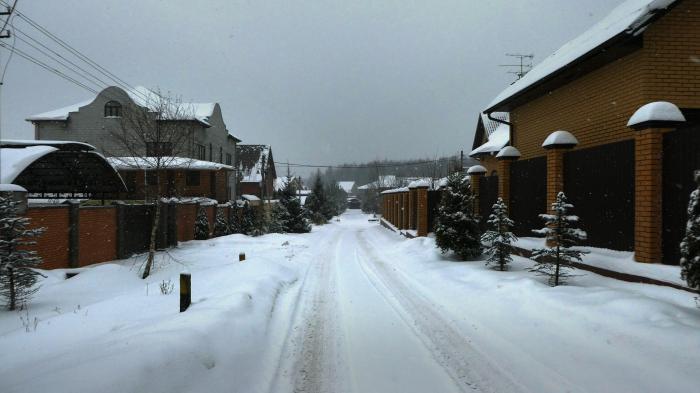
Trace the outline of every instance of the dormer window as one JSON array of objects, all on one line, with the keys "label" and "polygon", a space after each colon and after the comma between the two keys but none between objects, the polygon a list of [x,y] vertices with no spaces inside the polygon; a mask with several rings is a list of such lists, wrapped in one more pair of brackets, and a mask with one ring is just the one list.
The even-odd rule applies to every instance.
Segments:
[{"label": "dormer window", "polygon": [[121,117],[122,115],[122,106],[119,102],[115,101],[110,101],[105,104],[104,109],[104,116],[107,117]]}]

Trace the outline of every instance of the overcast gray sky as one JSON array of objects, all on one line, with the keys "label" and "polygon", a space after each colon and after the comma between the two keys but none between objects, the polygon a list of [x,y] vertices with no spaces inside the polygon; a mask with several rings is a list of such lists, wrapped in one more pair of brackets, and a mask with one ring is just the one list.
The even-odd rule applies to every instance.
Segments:
[{"label": "overcast gray sky", "polygon": [[[170,1],[19,0],[18,9],[132,85],[156,87],[195,101],[219,101],[228,128],[245,143],[271,144],[277,161],[328,164],[365,161],[377,158],[400,159],[452,154],[470,149],[477,113],[514,78],[497,65],[511,61],[503,55],[508,52],[534,53],[536,63],[603,17],[621,0],[515,0],[375,1],[361,0],[295,1]],[[94,95],[16,56],[9,65],[2,92],[1,138],[33,138],[32,125],[23,120],[26,116],[89,99]],[[16,19],[16,27],[45,40],[22,20]],[[9,53],[2,49],[0,61],[4,64]]]}]

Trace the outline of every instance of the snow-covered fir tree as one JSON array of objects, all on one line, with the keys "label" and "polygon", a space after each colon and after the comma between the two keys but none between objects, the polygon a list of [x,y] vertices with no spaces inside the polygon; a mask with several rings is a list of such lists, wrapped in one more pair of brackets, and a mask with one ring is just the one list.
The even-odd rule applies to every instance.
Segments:
[{"label": "snow-covered fir tree", "polygon": [[290,220],[290,215],[285,206],[278,202],[273,205],[270,212],[269,217],[267,224],[267,231],[270,233],[287,233],[287,227]]},{"label": "snow-covered fir tree", "polygon": [[194,235],[195,239],[200,240],[204,240],[209,238],[209,224],[207,215],[204,206],[199,206],[195,222]]},{"label": "snow-covered fir tree", "polygon": [[214,228],[214,237],[224,236],[229,234],[229,225],[225,217],[224,213],[224,209],[220,207],[217,207],[216,212]]},{"label": "snow-covered fir tree", "polygon": [[696,171],[695,176],[695,180],[698,185],[696,189],[691,193],[687,211],[687,215],[688,219],[685,230],[685,235],[680,245],[681,257],[680,261],[681,271],[681,277],[687,282],[689,287],[695,289],[700,292],[700,171]]},{"label": "snow-covered fir tree", "polygon": [[574,206],[568,202],[564,192],[559,192],[555,201],[551,206],[552,214],[539,214],[545,222],[545,228],[533,232],[546,235],[547,247],[533,250],[532,258],[536,260],[536,265],[529,270],[549,277],[549,284],[554,287],[563,284],[570,275],[568,271],[573,269],[572,261],[580,261],[584,251],[571,249],[581,241],[585,240],[587,236],[586,232],[576,227],[580,219],[576,216],[569,214]]},{"label": "snow-covered fir tree", "polygon": [[288,214],[288,219],[285,225],[286,232],[291,233],[306,233],[310,231],[311,227],[309,221],[306,216],[306,212],[302,206],[300,201],[296,194],[297,191],[293,182],[288,182],[281,191],[279,197],[279,203],[284,206]]},{"label": "snow-covered fir tree", "polygon": [[463,259],[467,259],[476,257],[482,254],[481,233],[479,226],[479,218],[473,211],[474,199],[468,179],[460,173],[454,173],[448,177],[447,184],[439,205],[435,228],[436,244],[444,253],[450,250]]},{"label": "snow-covered fir tree", "polygon": [[0,195],[0,295],[9,310],[13,310],[29,301],[31,297],[38,289],[36,285],[37,278],[40,274],[35,269],[40,265],[42,260],[35,252],[26,248],[36,243],[31,239],[40,236],[43,232],[44,228],[28,229],[30,219],[17,215],[17,202],[10,197]]},{"label": "snow-covered fir tree", "polygon": [[237,202],[233,202],[229,212],[229,224],[228,233],[233,234],[244,233],[242,229],[242,207],[239,206]]},{"label": "snow-covered fir tree", "polygon": [[305,205],[309,215],[309,217],[314,224],[319,225],[325,224],[332,216],[328,218],[329,210],[328,208],[329,204],[320,174],[319,172],[315,176],[311,194],[307,198]]},{"label": "snow-covered fir tree", "polygon": [[512,242],[518,239],[511,231],[514,223],[508,216],[507,206],[500,197],[493,206],[492,211],[487,222],[489,229],[483,234],[481,239],[486,249],[486,254],[488,254],[487,265],[496,265],[500,271],[507,270],[507,266],[512,260],[511,254],[513,250]]}]

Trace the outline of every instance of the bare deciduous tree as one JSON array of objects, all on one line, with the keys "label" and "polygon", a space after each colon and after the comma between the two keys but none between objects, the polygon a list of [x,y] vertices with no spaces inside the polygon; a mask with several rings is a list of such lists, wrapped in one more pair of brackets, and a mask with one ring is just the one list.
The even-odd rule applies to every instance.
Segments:
[{"label": "bare deciduous tree", "polygon": [[[119,162],[121,166],[145,171],[145,201],[151,200],[155,201],[155,213],[152,221],[148,256],[142,274],[143,279],[149,276],[153,263],[156,246],[156,237],[160,213],[160,200],[168,190],[163,189],[161,181],[167,169],[188,167],[193,160],[189,158],[193,152],[194,144],[193,139],[196,126],[195,110],[190,104],[183,103],[180,99],[155,91],[148,94],[138,102],[131,102],[123,106],[118,126],[108,131],[116,142],[115,152],[106,152]],[[154,183],[155,191],[149,194],[149,183]]]}]

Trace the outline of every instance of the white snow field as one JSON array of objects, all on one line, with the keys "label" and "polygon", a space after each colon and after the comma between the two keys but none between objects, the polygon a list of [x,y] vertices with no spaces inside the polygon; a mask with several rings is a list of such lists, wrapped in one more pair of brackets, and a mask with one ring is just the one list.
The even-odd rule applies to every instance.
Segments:
[{"label": "white snow field", "polygon": [[[139,279],[132,259],[85,268],[78,276],[65,280],[63,270],[50,270],[22,323],[19,312],[0,311],[0,392],[512,392],[692,392],[700,382],[700,313],[691,293],[664,287],[626,283],[582,271],[565,286],[552,288],[526,270],[533,262],[518,257],[509,273],[487,269],[482,261],[458,262],[441,255],[430,238],[407,239],[367,220],[367,216],[352,210],[335,222],[303,235],[268,235],[252,239],[241,235],[183,243],[167,255],[161,253],[155,275],[145,281]],[[192,273],[193,303],[189,310],[179,314],[177,277],[183,270]],[[163,296],[157,286],[163,279],[175,282],[175,292]],[[246,262],[237,262],[240,251],[247,254]]]}]

